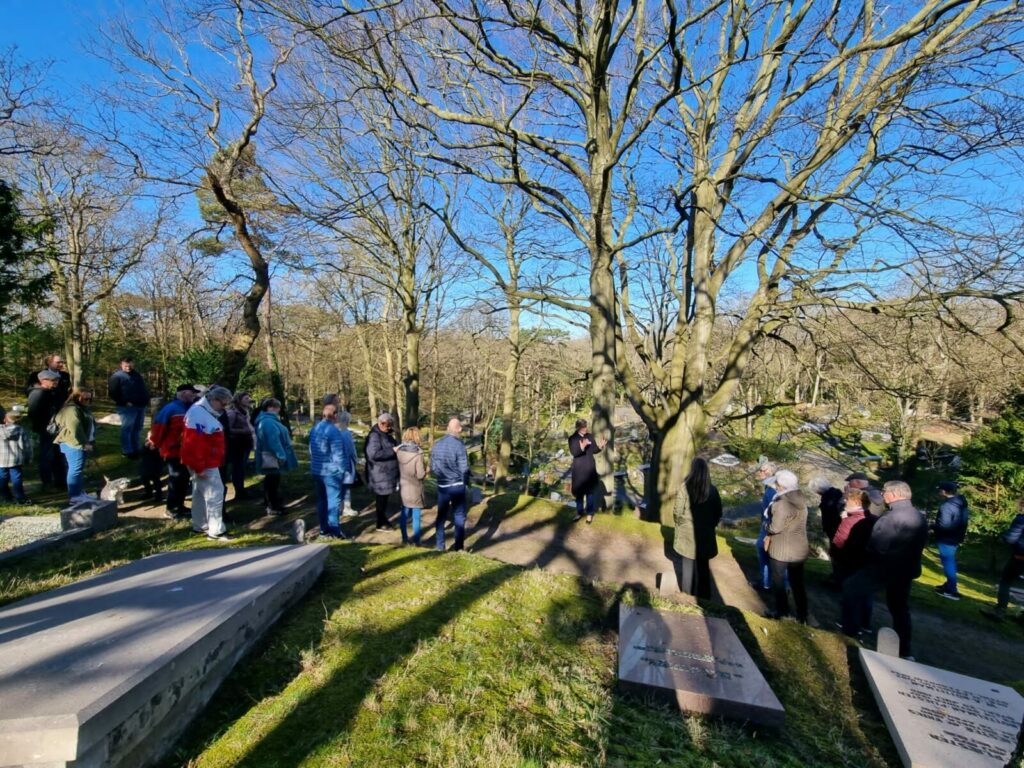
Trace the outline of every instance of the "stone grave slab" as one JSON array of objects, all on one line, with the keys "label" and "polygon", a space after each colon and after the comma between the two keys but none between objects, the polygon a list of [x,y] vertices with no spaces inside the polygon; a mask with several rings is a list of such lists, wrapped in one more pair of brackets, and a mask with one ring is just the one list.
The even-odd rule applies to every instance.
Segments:
[{"label": "stone grave slab", "polygon": [[785,720],[784,709],[728,622],[723,619],[666,612],[640,607],[620,605],[618,679],[622,689],[640,692],[649,692],[676,703],[684,711],[748,721],[770,726],[782,726]]},{"label": "stone grave slab", "polygon": [[298,600],[319,576],[327,556],[326,545],[223,549],[159,553],[83,581],[0,608],[0,766],[139,767],[150,765],[167,751],[237,662],[286,607]]},{"label": "stone grave slab", "polygon": [[116,525],[117,521],[118,506],[116,500],[104,500],[96,499],[91,501],[78,503],[61,510],[60,514],[62,529],[66,531],[75,528],[89,527],[96,531],[106,530]]},{"label": "stone grave slab", "polygon": [[907,768],[1001,768],[1009,762],[1015,749],[1024,713],[1024,698],[1011,688],[918,663],[861,649],[859,655],[877,703],[903,762]]}]

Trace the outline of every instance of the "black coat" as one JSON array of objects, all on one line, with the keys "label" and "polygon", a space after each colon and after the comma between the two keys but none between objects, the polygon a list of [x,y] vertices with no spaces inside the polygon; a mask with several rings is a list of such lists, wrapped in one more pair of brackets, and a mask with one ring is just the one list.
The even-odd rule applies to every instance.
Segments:
[{"label": "black coat", "polygon": [[393,434],[381,431],[378,425],[374,425],[367,437],[364,450],[367,468],[367,483],[374,494],[380,496],[389,495],[395,491],[399,483],[400,469],[397,455],[394,449],[399,445]]},{"label": "black coat", "polygon": [[945,499],[940,506],[936,522],[933,526],[936,534],[936,543],[958,545],[962,543],[966,536],[968,521],[968,509],[965,497],[959,494]]},{"label": "black coat", "polygon": [[27,410],[28,416],[32,431],[38,434],[44,433],[52,418],[62,406],[64,402],[58,399],[58,389],[49,390],[38,386],[29,392]]},{"label": "black coat", "polygon": [[921,575],[921,559],[928,537],[928,524],[924,515],[914,507],[910,500],[905,499],[894,502],[887,513],[880,517],[873,526],[867,548],[869,565],[880,570],[886,580],[915,579]]},{"label": "black coat", "polygon": [[819,508],[821,515],[822,528],[827,538],[831,541],[835,536],[841,521],[841,516],[844,506],[843,492],[833,487],[827,489],[821,496]]},{"label": "black coat", "polygon": [[688,526],[684,525],[681,540],[682,545],[681,552],[693,552],[693,559],[711,559],[718,555],[716,528],[721,519],[723,511],[720,495],[716,487],[711,484],[708,497],[702,501],[696,502],[690,497],[690,514],[692,518],[692,544],[686,540],[689,536]]},{"label": "black coat", "polygon": [[[62,404],[66,401],[71,392],[71,381],[70,374],[66,371],[59,371],[60,379],[59,383],[56,389],[58,401]],[[38,374],[40,370],[29,374],[26,384],[26,392],[30,393],[32,389],[38,385]]]},{"label": "black coat", "polygon": [[[569,451],[573,458],[571,473],[571,489],[574,496],[592,493],[598,487],[599,479],[594,454],[599,453],[601,449],[597,447],[592,434],[581,436],[577,431],[568,438]],[[581,447],[581,442],[585,438],[591,442],[585,448]]]}]

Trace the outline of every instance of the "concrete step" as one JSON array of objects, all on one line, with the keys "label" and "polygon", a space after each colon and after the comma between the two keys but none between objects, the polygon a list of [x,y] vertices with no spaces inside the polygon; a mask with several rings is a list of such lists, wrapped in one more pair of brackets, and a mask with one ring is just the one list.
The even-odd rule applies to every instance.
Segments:
[{"label": "concrete step", "polygon": [[222,549],[158,554],[0,609],[0,766],[140,767],[150,765],[169,749],[191,719],[197,715],[235,664],[284,610],[304,594],[321,573],[329,549],[323,545]]}]

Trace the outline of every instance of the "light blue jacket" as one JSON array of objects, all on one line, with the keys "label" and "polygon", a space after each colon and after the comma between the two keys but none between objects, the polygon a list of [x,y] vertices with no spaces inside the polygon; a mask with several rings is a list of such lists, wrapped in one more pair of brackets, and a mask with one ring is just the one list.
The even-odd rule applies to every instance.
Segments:
[{"label": "light blue jacket", "polygon": [[278,415],[270,412],[261,412],[256,420],[256,463],[260,473],[265,474],[269,471],[263,468],[262,453],[266,452],[274,454],[277,458],[280,465],[279,470],[295,469],[298,465],[297,457],[292,446],[290,434],[285,426],[280,420]]},{"label": "light blue jacket", "polygon": [[310,434],[311,474],[315,476],[339,477],[343,484],[352,484],[355,478],[356,460],[354,442],[351,434],[347,429],[343,431],[330,422],[322,420],[316,424]]}]

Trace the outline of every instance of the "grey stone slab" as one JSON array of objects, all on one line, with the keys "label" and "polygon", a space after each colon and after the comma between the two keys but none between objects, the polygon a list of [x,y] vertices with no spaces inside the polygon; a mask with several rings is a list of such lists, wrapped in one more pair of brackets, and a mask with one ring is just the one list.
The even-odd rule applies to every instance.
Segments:
[{"label": "grey stone slab", "polygon": [[98,500],[80,503],[64,509],[60,512],[62,529],[66,531],[71,529],[88,527],[96,531],[105,530],[117,525],[117,502],[113,500]]},{"label": "grey stone slab", "polygon": [[148,766],[170,747],[189,721],[199,712],[233,666],[286,607],[301,597],[320,574],[329,549],[321,544],[308,546],[223,549],[162,553],[0,609],[0,765],[117,766]]},{"label": "grey stone slab", "polygon": [[895,657],[900,657],[899,648],[899,636],[893,628],[887,627],[883,627],[878,630],[876,648],[878,652],[884,655]]},{"label": "grey stone slab", "polygon": [[1001,768],[1009,762],[1016,747],[1024,712],[1024,698],[1011,688],[918,663],[861,649],[859,654],[877,704],[904,764],[908,768]]},{"label": "grey stone slab", "polygon": [[646,608],[622,605],[620,609],[619,656],[618,676],[620,684],[625,690],[646,691],[675,702],[684,711],[724,717],[779,727],[786,721],[784,709],[730,625],[723,619],[658,611]]}]

